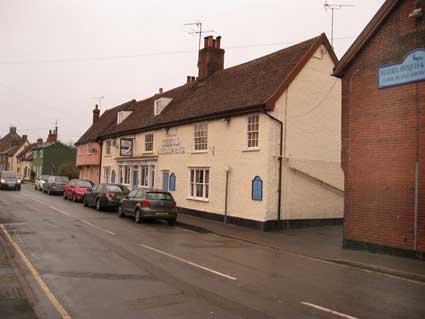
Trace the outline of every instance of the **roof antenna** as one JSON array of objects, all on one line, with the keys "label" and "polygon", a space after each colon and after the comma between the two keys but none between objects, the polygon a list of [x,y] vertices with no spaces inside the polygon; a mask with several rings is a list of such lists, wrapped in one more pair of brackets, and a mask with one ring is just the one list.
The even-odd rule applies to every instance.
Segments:
[{"label": "roof antenna", "polygon": [[100,109],[101,109],[101,102],[103,98],[104,100],[104,96],[95,96],[97,97],[92,97],[89,99],[97,99],[98,103],[97,103]]},{"label": "roof antenna", "polygon": [[202,22],[198,21],[196,22],[190,23],[186,23],[183,25],[192,26],[197,26],[198,30],[197,30],[192,29],[192,31],[187,33],[190,34],[196,34],[199,36],[198,49],[199,51],[201,48],[201,43],[202,35],[208,33],[213,33],[216,31],[212,30],[202,30]]},{"label": "roof antenna", "polygon": [[334,11],[337,9],[341,9],[345,7],[355,7],[355,5],[349,4],[334,4],[328,3],[328,0],[326,0],[324,4],[325,11],[327,11],[329,8],[331,11],[331,44],[333,48],[334,44],[333,46],[334,35]]}]

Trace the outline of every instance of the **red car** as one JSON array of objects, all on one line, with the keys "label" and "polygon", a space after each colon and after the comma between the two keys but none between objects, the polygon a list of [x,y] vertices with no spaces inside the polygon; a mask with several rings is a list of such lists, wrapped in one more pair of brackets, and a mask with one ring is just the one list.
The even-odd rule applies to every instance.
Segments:
[{"label": "red car", "polygon": [[84,198],[86,192],[87,192],[93,187],[93,183],[92,182],[87,180],[74,179],[64,186],[64,199],[71,199],[75,202],[82,202]]}]

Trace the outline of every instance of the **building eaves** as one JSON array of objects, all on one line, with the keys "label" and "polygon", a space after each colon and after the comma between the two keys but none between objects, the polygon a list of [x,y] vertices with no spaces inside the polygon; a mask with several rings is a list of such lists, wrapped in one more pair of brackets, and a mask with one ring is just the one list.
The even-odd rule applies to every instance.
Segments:
[{"label": "building eaves", "polygon": [[343,76],[346,69],[351,62],[357,55],[359,52],[372,36],[395,7],[395,6],[401,2],[401,0],[387,0],[381,7],[372,19],[367,25],[350,47],[341,59],[334,69],[334,76],[341,78]]}]

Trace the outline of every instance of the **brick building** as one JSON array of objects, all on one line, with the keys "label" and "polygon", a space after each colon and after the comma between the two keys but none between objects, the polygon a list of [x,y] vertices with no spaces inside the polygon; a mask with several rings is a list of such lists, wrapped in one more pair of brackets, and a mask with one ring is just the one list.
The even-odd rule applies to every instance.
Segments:
[{"label": "brick building", "polygon": [[333,74],[342,79],[342,164],[345,176],[345,202],[344,247],[360,247],[419,257],[425,257],[425,168],[424,154],[425,48],[425,2],[408,0],[387,0],[336,66]]}]

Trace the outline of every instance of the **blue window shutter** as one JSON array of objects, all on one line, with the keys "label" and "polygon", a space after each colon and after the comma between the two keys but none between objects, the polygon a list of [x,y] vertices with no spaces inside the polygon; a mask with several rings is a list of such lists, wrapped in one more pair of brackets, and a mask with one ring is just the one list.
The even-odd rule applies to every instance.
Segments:
[{"label": "blue window shutter", "polygon": [[163,185],[162,190],[165,191],[165,192],[169,190],[169,172],[167,171],[168,172],[163,172]]},{"label": "blue window shutter", "polygon": [[176,177],[174,173],[171,173],[169,180],[169,190],[174,191],[175,191],[176,185]]},{"label": "blue window shutter", "polygon": [[252,200],[261,201],[262,201],[263,197],[263,183],[262,179],[258,176],[256,176],[252,181]]}]

